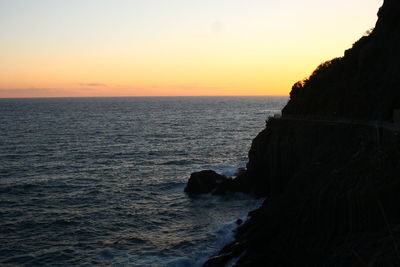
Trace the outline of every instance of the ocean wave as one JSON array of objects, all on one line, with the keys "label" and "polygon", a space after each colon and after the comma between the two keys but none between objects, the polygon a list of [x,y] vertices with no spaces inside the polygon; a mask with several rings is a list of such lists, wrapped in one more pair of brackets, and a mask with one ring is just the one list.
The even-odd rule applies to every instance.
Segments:
[{"label": "ocean wave", "polygon": [[204,161],[197,160],[193,160],[183,159],[181,160],[175,160],[167,161],[160,164],[163,165],[179,165],[177,166],[183,165],[200,164],[204,163]]},{"label": "ocean wave", "polygon": [[[247,211],[241,214],[237,217],[226,222],[221,226],[214,229],[213,234],[214,238],[207,243],[204,247],[198,249],[199,252],[193,254],[188,257],[179,257],[168,262],[165,266],[172,266],[176,267],[187,266],[199,267],[212,256],[217,254],[222,247],[230,242],[234,241],[234,233],[238,226],[237,220],[246,221],[248,218],[248,211],[255,209],[261,205],[262,200],[256,200],[251,200],[246,203]],[[231,261],[229,266],[233,266],[236,261]],[[249,197],[246,198],[249,200]]]},{"label": "ocean wave", "polygon": [[[249,196],[230,194],[219,197],[208,195],[190,199],[183,191],[191,172],[212,169],[225,175],[233,177],[239,167],[244,166],[247,160],[245,148],[250,146],[251,140],[265,124],[265,114],[258,114],[258,110],[279,108],[275,99],[263,98],[129,98],[80,99],[4,100],[0,106],[2,113],[2,127],[5,137],[0,146],[0,164],[4,167],[0,172],[0,226],[3,245],[0,249],[0,265],[35,265],[46,266],[63,265],[198,266],[221,248],[224,243],[229,241],[237,218],[252,209],[252,201]],[[229,221],[231,226],[223,226]]]}]

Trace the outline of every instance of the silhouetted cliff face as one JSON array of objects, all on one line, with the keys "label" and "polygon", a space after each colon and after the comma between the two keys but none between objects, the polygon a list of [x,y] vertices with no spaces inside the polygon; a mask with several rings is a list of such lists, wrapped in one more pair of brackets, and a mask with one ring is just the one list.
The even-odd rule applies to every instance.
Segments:
[{"label": "silhouetted cliff face", "polygon": [[[265,195],[267,199],[262,207],[253,213],[251,219],[240,228],[236,236],[236,245],[244,248],[234,253],[244,252],[237,266],[359,266],[359,260],[354,256],[353,249],[365,261],[369,263],[375,258],[383,267],[397,260],[393,238],[400,238],[399,228],[400,222],[400,174],[400,127],[387,123],[374,124],[348,121],[329,121],[292,118],[270,120],[266,129],[257,136],[251,149],[247,175],[252,178],[253,192],[260,196]],[[225,255],[233,252],[225,250]]]},{"label": "silhouetted cliff face", "polygon": [[[293,181],[300,178],[299,184],[303,183],[307,186],[314,186],[318,188],[327,182],[322,176],[346,167],[346,172],[351,171],[350,162],[357,161],[366,170],[370,167],[377,171],[376,175],[385,170],[375,164],[381,164],[383,152],[399,157],[389,156],[384,160],[394,160],[393,165],[400,164],[400,139],[397,134],[400,130],[400,125],[397,127],[388,123],[375,123],[347,121],[348,120],[332,121],[292,118],[294,119],[270,119],[268,127],[255,138],[249,154],[249,161],[246,174],[252,185],[250,192],[258,196],[266,196],[272,199],[287,191],[289,186],[293,186]],[[321,177],[311,183],[312,175],[303,177],[302,173],[311,173],[317,171]],[[322,183],[317,186],[316,182]]]},{"label": "silhouetted cliff face", "polygon": [[262,207],[250,213],[251,218],[237,230],[235,241],[222,249],[218,255],[206,262],[204,266],[222,266],[233,258],[241,256],[236,266],[400,266],[400,124],[391,123],[393,109],[400,108],[400,0],[385,0],[375,30],[368,36],[361,39],[340,59],[336,59],[318,68],[307,82],[295,84],[291,93],[291,100],[284,109],[282,118],[269,120],[266,128],[253,141],[246,171],[233,181],[240,190],[268,197]]},{"label": "silhouetted cliff face", "polygon": [[392,120],[393,110],[400,108],[400,0],[386,0],[378,14],[379,18],[375,28],[369,36],[362,37],[352,48],[346,51],[344,57],[335,59],[322,65],[313,73],[309,79],[293,86],[289,103],[283,110],[283,115],[299,115],[318,116],[341,117],[371,120]]}]

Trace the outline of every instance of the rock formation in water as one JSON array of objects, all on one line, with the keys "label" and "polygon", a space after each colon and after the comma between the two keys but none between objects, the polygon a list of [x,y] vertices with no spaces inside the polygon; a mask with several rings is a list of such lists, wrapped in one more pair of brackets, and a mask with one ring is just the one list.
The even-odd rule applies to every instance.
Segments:
[{"label": "rock formation in water", "polygon": [[215,195],[220,195],[225,194],[232,180],[211,170],[203,170],[203,171],[192,173],[187,184],[184,191],[190,195],[195,195],[211,193]]},{"label": "rock formation in water", "polygon": [[400,266],[400,125],[397,117],[400,107],[400,0],[385,0],[378,14],[379,18],[375,28],[369,35],[361,38],[344,56],[322,64],[307,80],[296,83],[293,87],[289,103],[283,110],[283,117],[270,119],[265,130],[254,139],[249,155],[248,169],[232,181],[229,191],[241,191],[267,198],[262,207],[250,213],[250,219],[236,230],[236,240],[222,249],[217,255],[206,262],[204,266],[222,266],[234,258],[240,257],[235,266]]}]

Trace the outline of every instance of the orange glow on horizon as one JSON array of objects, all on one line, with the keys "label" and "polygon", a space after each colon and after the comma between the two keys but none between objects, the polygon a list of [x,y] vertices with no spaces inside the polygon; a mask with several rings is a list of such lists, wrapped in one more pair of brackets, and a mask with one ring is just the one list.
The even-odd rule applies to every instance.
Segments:
[{"label": "orange glow on horizon", "polygon": [[[0,30],[4,33],[0,37],[0,98],[29,97],[177,96],[270,95],[288,95],[293,84],[307,76],[322,62],[342,55],[363,33],[374,25],[377,11],[382,1],[370,0],[339,0],[335,2],[323,2],[312,0],[271,2],[255,0],[252,4],[237,0],[225,0],[215,3],[172,0],[168,2],[153,0],[160,5],[150,5],[149,0],[127,1],[117,0],[111,4],[107,1],[98,0],[96,8],[87,2],[75,1],[50,1],[43,6],[27,1],[26,13],[20,13],[19,1],[4,0],[0,13]],[[115,13],[108,13],[112,7]]]}]

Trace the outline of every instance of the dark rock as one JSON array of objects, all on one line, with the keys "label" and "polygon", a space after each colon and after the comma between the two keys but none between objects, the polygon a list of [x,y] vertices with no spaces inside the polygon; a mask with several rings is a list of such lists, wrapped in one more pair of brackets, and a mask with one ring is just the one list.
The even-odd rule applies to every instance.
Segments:
[{"label": "dark rock", "polygon": [[236,222],[237,225],[241,225],[243,222],[243,220],[241,219],[237,219]]},{"label": "dark rock", "polygon": [[219,267],[224,266],[233,258],[231,253],[227,254],[222,254],[215,256],[211,258],[206,262],[205,262],[203,266],[206,267]]},{"label": "dark rock", "polygon": [[220,251],[219,255],[212,257],[206,262],[205,262],[203,266],[206,267],[215,267],[224,266],[233,258],[238,257],[245,247],[245,244],[241,242],[234,242],[228,245]]},{"label": "dark rock", "polygon": [[222,194],[224,191],[223,187],[226,187],[229,179],[225,176],[219,174],[214,171],[210,170],[203,170],[203,171],[192,173],[186,186],[185,191],[189,194],[204,194],[211,193],[215,191],[219,194]]},{"label": "dark rock", "polygon": [[185,189],[185,192],[196,195],[197,194],[204,194],[211,193],[214,195],[224,195],[229,192],[237,192],[251,194],[255,190],[252,190],[252,180],[248,177],[246,169],[239,169],[235,179],[221,175],[211,170],[206,170],[198,172],[192,173],[187,185]]},{"label": "dark rock", "polygon": [[219,183],[218,183],[215,189],[212,193],[214,195],[225,195],[226,193],[231,191],[232,184],[233,180],[230,178],[228,178],[223,180]]}]

